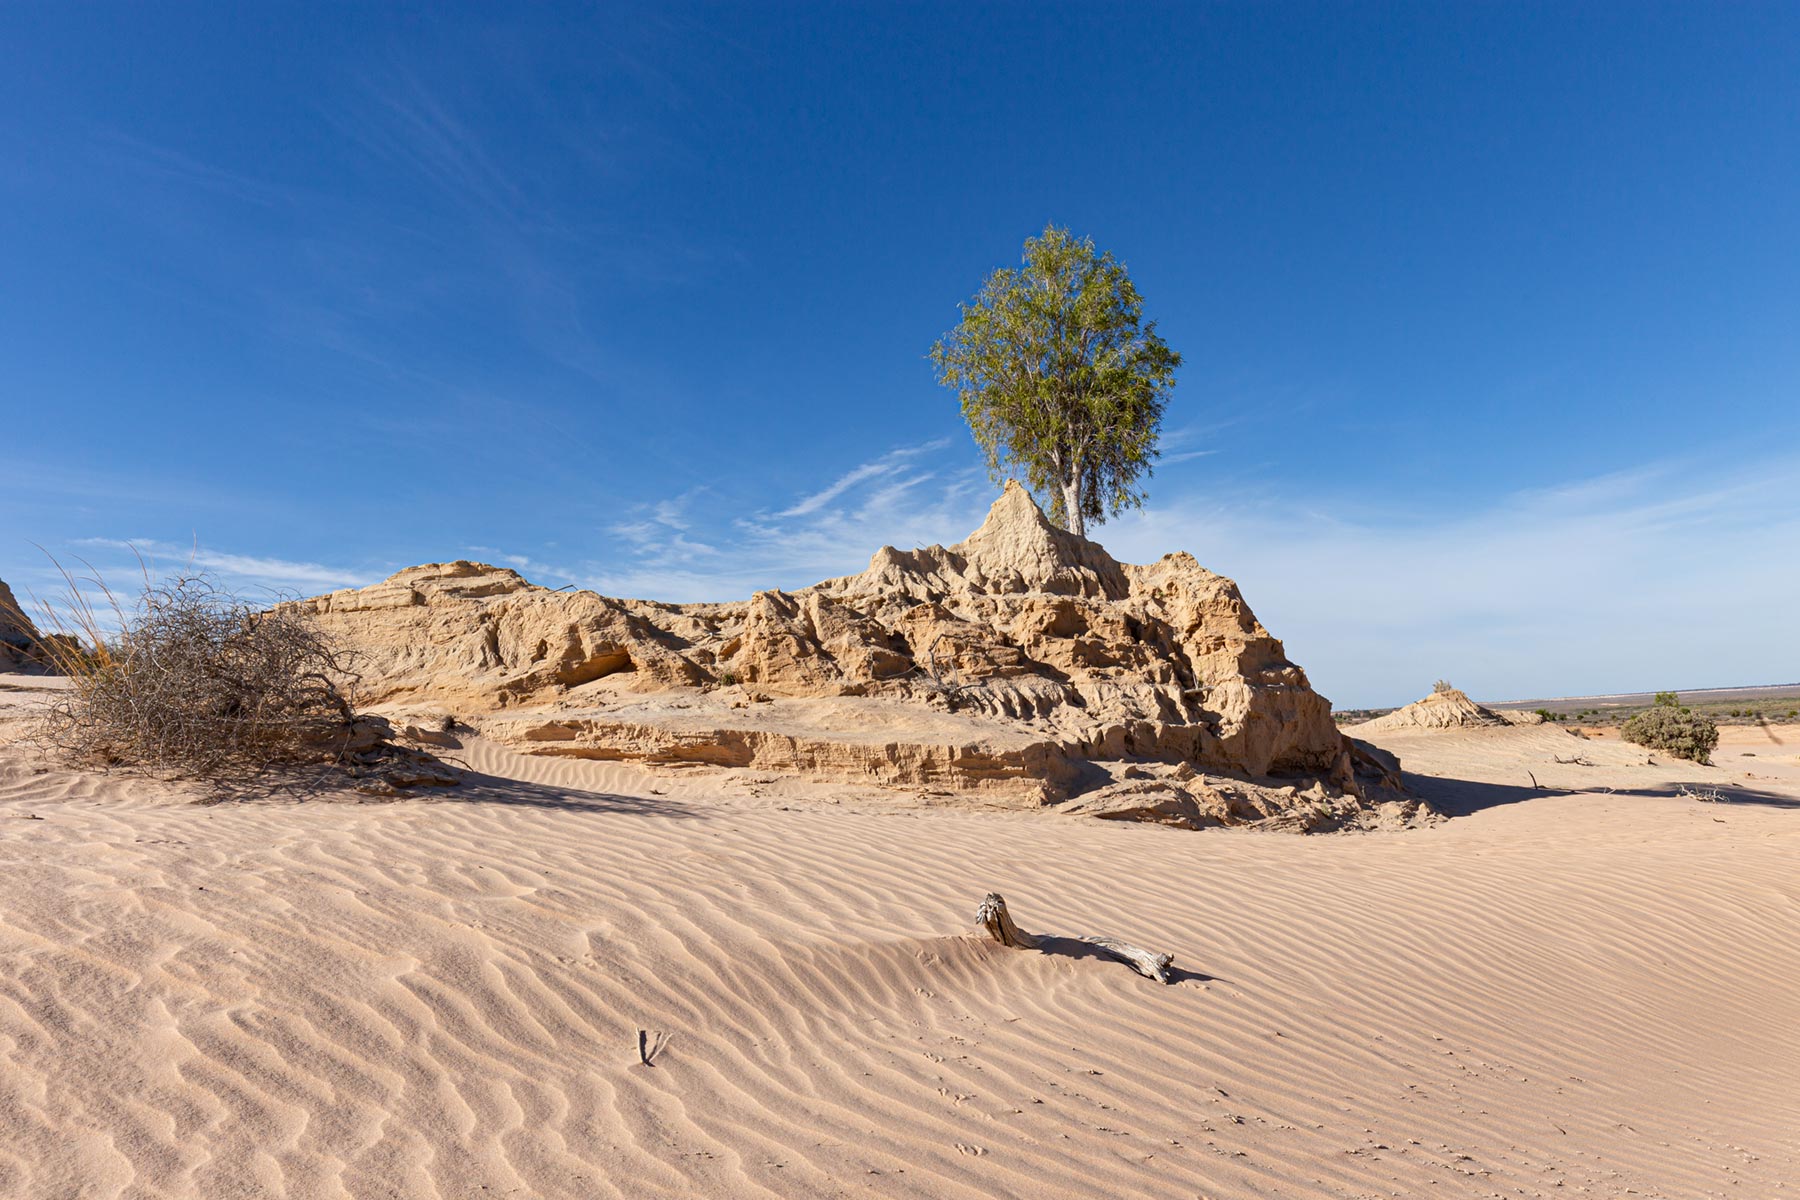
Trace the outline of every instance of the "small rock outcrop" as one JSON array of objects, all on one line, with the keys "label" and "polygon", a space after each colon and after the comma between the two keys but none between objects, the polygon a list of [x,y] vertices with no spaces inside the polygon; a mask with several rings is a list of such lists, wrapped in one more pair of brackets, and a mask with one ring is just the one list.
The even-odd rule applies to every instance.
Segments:
[{"label": "small rock outcrop", "polygon": [[13,672],[41,669],[41,658],[38,651],[41,641],[39,632],[6,583],[0,580],[0,671]]},{"label": "small rock outcrop", "polygon": [[[508,569],[463,561],[410,568],[379,584],[301,602],[359,664],[358,700],[394,706],[428,703],[486,719],[482,727],[532,752],[790,769],[891,785],[1025,791],[1036,801],[1058,802],[1095,784],[1092,762],[1150,760],[1243,780],[1318,779],[1334,795],[1358,795],[1358,757],[1302,671],[1254,616],[1233,582],[1176,553],[1148,565],[1120,564],[1095,543],[1053,526],[1023,486],[1009,484],[980,529],[957,546],[879,550],[865,571],[791,592],[770,589],[738,603],[677,605],[541,589]],[[1203,807],[1224,824],[1261,818],[1261,808],[1208,795]]]}]

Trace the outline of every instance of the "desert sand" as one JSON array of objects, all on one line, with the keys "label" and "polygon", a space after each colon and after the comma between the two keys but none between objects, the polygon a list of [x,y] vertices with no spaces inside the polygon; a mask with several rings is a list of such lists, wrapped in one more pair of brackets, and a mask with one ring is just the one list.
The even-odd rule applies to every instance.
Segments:
[{"label": "desert sand", "polygon": [[[1800,1184],[1800,748],[1731,729],[1712,768],[1647,761],[1640,748],[1529,726],[1395,731],[1375,736],[1446,819],[1428,827],[1322,836],[1118,823],[731,770],[530,757],[477,737],[456,752],[472,772],[457,790],[358,804],[350,791],[276,792],[206,805],[175,784],[49,768],[25,745],[0,748],[0,1192],[23,1197],[950,1197],[1782,1196]],[[1178,982],[1163,987],[1108,959],[1003,949],[970,926],[986,891],[1001,890],[1027,930],[1112,934],[1174,954]],[[16,713],[44,681],[4,676],[0,700]],[[1679,796],[1684,783],[1723,789],[1724,804]],[[639,1030],[661,1051],[640,1063]]]}]

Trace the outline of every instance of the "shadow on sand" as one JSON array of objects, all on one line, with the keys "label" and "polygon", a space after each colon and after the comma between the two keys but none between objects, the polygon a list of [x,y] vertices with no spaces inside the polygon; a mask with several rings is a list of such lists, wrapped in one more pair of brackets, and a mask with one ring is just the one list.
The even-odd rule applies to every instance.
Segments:
[{"label": "shadow on sand", "polygon": [[685,802],[658,795],[638,796],[543,785],[466,770],[457,787],[422,790],[412,795],[444,802],[485,803],[526,806],[563,811],[604,812],[697,819],[705,814]]},{"label": "shadow on sand", "polygon": [[1645,787],[1584,789],[1546,786],[1510,785],[1406,773],[1407,787],[1447,817],[1462,817],[1502,805],[1562,795],[1589,794],[1665,799],[1680,798],[1683,785],[1699,792],[1717,790],[1720,806],[1751,805],[1800,810],[1800,797],[1723,781],[1716,783],[1695,780],[1687,784],[1661,783]]},{"label": "shadow on sand", "polygon": [[545,785],[483,773],[459,766],[460,781],[456,786],[408,788],[395,795],[367,795],[350,791],[351,780],[336,770],[300,772],[268,772],[242,784],[209,785],[200,801],[204,805],[231,802],[302,802],[389,804],[412,802],[449,803],[480,803],[570,812],[596,812],[695,819],[706,814],[685,802],[658,795],[638,796]]},{"label": "shadow on sand", "polygon": [[[1124,962],[1093,945],[1077,938],[1052,935],[1036,934],[1037,943],[1034,949],[1045,954],[1068,958],[1097,960],[1118,968],[1131,970]],[[1230,982],[1200,971],[1186,969],[1172,963],[1167,972],[1170,984],[1187,983]]]}]

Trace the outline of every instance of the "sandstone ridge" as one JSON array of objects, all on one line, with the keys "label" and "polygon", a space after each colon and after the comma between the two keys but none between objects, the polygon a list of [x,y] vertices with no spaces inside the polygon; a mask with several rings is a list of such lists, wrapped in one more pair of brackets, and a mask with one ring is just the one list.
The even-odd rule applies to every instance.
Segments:
[{"label": "sandstone ridge", "polygon": [[[866,571],[791,592],[769,589],[735,604],[668,604],[538,588],[511,570],[466,561],[413,567],[379,584],[301,602],[358,658],[361,700],[391,708],[448,707],[493,735],[529,752],[785,770],[888,786],[941,788],[1052,803],[1080,793],[1088,804],[1123,785],[1126,765],[1143,763],[1127,792],[1145,792],[1144,773],[1210,772],[1296,795],[1315,785],[1357,807],[1357,767],[1392,778],[1336,729],[1328,705],[1245,604],[1235,584],[1180,553],[1146,565],[1120,564],[1095,543],[1052,526],[1024,487],[1010,483],[979,530],[957,546],[878,550]],[[1216,806],[1217,824],[1264,819],[1285,800]],[[1167,785],[1193,794],[1197,785],[1169,776]]]}]

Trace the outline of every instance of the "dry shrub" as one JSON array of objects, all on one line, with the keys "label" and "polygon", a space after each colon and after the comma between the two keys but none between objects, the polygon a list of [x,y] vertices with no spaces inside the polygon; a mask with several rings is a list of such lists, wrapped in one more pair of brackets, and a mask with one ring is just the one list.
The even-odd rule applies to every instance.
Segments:
[{"label": "dry shrub", "polygon": [[65,614],[52,614],[63,628],[40,642],[52,668],[71,679],[71,688],[54,702],[44,721],[43,736],[50,748],[77,763],[132,766],[160,775],[221,779],[242,778],[272,766],[336,761],[347,746],[355,718],[351,706],[334,681],[349,677],[339,654],[303,613],[284,605],[268,611],[240,599],[202,573],[184,573],[158,583],[146,574],[141,595],[127,606],[95,575],[85,581],[98,591],[99,604],[66,572]]}]

